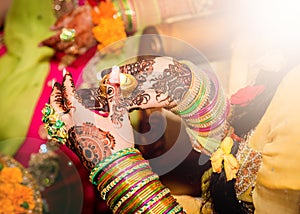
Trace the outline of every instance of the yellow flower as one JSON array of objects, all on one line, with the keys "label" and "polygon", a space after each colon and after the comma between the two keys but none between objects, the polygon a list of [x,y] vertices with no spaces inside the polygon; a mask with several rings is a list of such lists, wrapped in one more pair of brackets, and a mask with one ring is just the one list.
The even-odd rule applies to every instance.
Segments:
[{"label": "yellow flower", "polygon": [[[109,45],[115,42],[126,38],[125,28],[124,23],[120,17],[117,18],[113,18],[101,19],[98,25],[93,28],[93,32],[96,39],[99,43],[98,47],[98,51]],[[118,49],[121,47],[117,47],[114,49]]]},{"label": "yellow flower", "polygon": [[95,38],[99,43],[97,49],[103,53],[112,52],[114,53],[118,51],[123,47],[124,43],[122,42],[116,44],[108,49],[103,50],[103,48],[127,37],[125,28],[125,24],[122,19],[117,13],[112,2],[110,1],[106,1],[102,2],[91,11],[92,20],[95,25],[92,30]]},{"label": "yellow flower", "polygon": [[34,202],[34,194],[33,189],[23,184],[22,185],[23,179],[22,171],[17,167],[3,167],[0,171],[0,214],[9,213],[26,213],[34,208],[35,203]]},{"label": "yellow flower", "polygon": [[0,172],[0,182],[4,182],[17,183],[21,183],[22,181],[22,173],[20,169],[16,167],[4,167]]},{"label": "yellow flower", "polygon": [[230,154],[232,146],[233,146],[233,142],[232,138],[228,137],[227,137],[221,142],[220,146],[215,153],[214,152],[210,159],[211,161],[213,172],[220,173],[221,173],[223,166],[223,162],[224,164],[224,168],[227,180],[228,181],[234,179],[232,178],[236,178],[236,174],[239,168],[238,163],[235,157],[231,154]]},{"label": "yellow flower", "polygon": [[114,18],[117,12],[114,7],[113,3],[109,1],[103,1],[105,2],[100,2],[100,4],[98,6],[94,7],[91,13],[94,24],[98,24],[99,23],[101,19],[106,18]]}]

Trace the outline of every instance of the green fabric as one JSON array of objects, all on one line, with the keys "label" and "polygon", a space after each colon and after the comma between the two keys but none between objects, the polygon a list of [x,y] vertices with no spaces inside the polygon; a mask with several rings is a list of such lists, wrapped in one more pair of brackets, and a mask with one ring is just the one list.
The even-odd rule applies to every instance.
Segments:
[{"label": "green fabric", "polygon": [[49,70],[49,60],[53,54],[53,50],[47,47],[38,47],[39,42],[53,34],[48,28],[55,23],[55,17],[52,10],[51,0],[14,0],[5,20],[4,37],[8,51],[4,56],[0,58],[0,146],[0,152],[5,154],[12,155],[16,152],[22,143],[27,133],[31,120],[34,109],[39,97]]}]

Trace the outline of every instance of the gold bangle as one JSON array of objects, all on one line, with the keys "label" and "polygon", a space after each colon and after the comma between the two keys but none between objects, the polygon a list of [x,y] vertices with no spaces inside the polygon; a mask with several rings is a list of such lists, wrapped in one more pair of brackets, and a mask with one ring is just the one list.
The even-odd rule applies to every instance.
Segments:
[{"label": "gold bangle", "polygon": [[137,212],[136,210],[136,214],[141,214],[145,212],[150,209],[151,206],[159,200],[164,197],[168,194],[170,194],[170,190],[168,188],[164,187],[163,188],[163,189],[152,199],[147,203],[141,207]]},{"label": "gold bangle", "polygon": [[111,204],[111,201],[120,193],[120,189],[126,190],[130,188],[134,183],[133,181],[137,180],[135,179],[146,177],[144,176],[149,175],[150,170],[148,171],[140,171],[133,175],[133,177],[130,177],[119,185],[119,186],[107,195],[107,203],[110,204]]},{"label": "gold bangle", "polygon": [[177,203],[175,199],[172,195],[168,195],[168,196],[159,201],[151,210],[151,213],[162,213],[161,211],[165,209],[165,210],[168,209],[168,206],[169,208],[171,203],[172,205],[175,201]]},{"label": "gold bangle", "polygon": [[128,170],[123,172],[102,189],[100,193],[102,198],[105,200],[106,200],[106,194],[110,191],[120,182],[127,176],[134,172],[135,171],[139,169],[146,170],[147,168],[151,169],[150,168],[149,164],[143,163],[139,164],[141,165],[137,165],[132,168]]},{"label": "gold bangle", "polygon": [[[118,208],[121,208],[124,213],[130,213],[131,209],[136,205],[137,201],[143,201],[144,197],[152,192],[154,188],[158,187],[158,183],[156,182],[153,183],[148,186],[148,184],[141,192],[137,194],[131,199],[132,201],[132,203],[131,203],[126,207],[125,208],[121,206]],[[129,196],[128,200],[130,198]]]},{"label": "gold bangle", "polygon": [[[190,118],[186,119],[186,123],[193,127],[203,128],[207,127],[212,124],[214,124],[216,120],[220,119],[225,112],[227,107],[228,106],[224,105],[224,99],[218,99],[218,103],[208,112],[204,115],[200,116],[199,118],[195,118],[191,119]],[[210,119],[208,122],[204,123],[202,123],[209,119]]]},{"label": "gold bangle", "polygon": [[[180,114],[183,118],[187,118],[195,114],[206,105],[208,104],[208,100],[210,93],[211,89],[211,85],[209,80],[207,76],[204,76],[203,79],[203,83],[197,95],[193,100],[193,102],[188,105],[183,109],[182,109],[177,113]],[[187,113],[183,113],[186,111],[190,109],[190,108],[194,108],[193,110]],[[198,106],[195,106],[196,105]]]},{"label": "gold bangle", "polygon": [[105,185],[106,187],[107,182],[108,182],[116,175],[122,172],[124,168],[131,165],[133,161],[132,160],[134,160],[134,162],[136,162],[144,160],[142,156],[134,156],[134,159],[129,158],[118,164],[118,166],[111,168],[110,167],[108,171],[105,171],[106,177],[103,179],[99,179],[98,188],[99,191],[104,188]]},{"label": "gold bangle", "polygon": [[126,213],[130,213],[132,212],[134,207],[139,206],[149,195],[153,193],[153,190],[158,188],[159,186],[158,187],[157,183],[152,183],[152,184],[148,186],[137,195],[135,195],[130,204],[130,205],[123,210]]},{"label": "gold bangle", "polygon": [[191,76],[192,74],[192,79],[191,81],[192,83],[181,101],[178,102],[176,106],[169,110],[175,113],[176,113],[181,110],[179,109],[185,108],[185,106],[192,102],[195,96],[196,98],[197,94],[201,87],[202,83],[201,79],[195,77],[194,73],[192,71]]}]

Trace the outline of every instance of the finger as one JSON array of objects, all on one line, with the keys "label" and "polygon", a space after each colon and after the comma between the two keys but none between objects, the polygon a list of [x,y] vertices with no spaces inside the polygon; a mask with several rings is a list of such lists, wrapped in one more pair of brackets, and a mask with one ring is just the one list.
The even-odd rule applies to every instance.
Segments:
[{"label": "finger", "polygon": [[112,72],[108,75],[108,79],[106,85],[106,92],[109,108],[109,114],[111,119],[113,123],[117,125],[121,125],[121,123],[124,119],[124,117],[127,111],[126,110],[122,104],[122,97],[120,91],[120,71],[118,66],[114,66],[112,69]]},{"label": "finger", "polygon": [[128,111],[122,95],[121,93],[120,84],[120,70],[118,66],[113,66],[112,68],[112,72],[109,74],[107,84],[107,96],[109,108],[109,116],[111,121],[114,126],[118,136],[127,142],[133,142],[133,134],[129,117]]},{"label": "finger", "polygon": [[75,94],[75,88],[73,79],[71,74],[65,68],[63,71],[63,75],[62,90],[62,95],[65,108],[69,110],[74,107],[73,103]]},{"label": "finger", "polygon": [[118,66],[113,66],[112,68],[112,72],[108,75],[108,79],[107,83],[106,92],[107,98],[109,102],[114,101],[112,100],[116,101],[116,97],[117,99],[120,95],[120,70]]},{"label": "finger", "polygon": [[66,112],[67,110],[64,105],[64,103],[62,93],[62,86],[57,82],[55,82],[53,86],[53,87],[49,102],[52,107],[53,107],[56,112]]}]

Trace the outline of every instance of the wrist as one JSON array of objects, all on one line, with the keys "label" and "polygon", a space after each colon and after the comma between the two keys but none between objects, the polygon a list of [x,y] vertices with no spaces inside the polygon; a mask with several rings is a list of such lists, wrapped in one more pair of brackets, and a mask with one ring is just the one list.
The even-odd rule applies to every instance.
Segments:
[{"label": "wrist", "polygon": [[153,173],[148,161],[144,159],[139,151],[133,148],[126,148],[128,149],[121,150],[102,161],[91,171],[90,180],[92,183],[97,185],[102,197],[106,201],[113,213],[141,213],[147,211],[155,213],[167,212],[182,213],[183,211],[182,207],[178,204],[176,200],[170,193],[169,189],[162,185],[157,174]]}]

